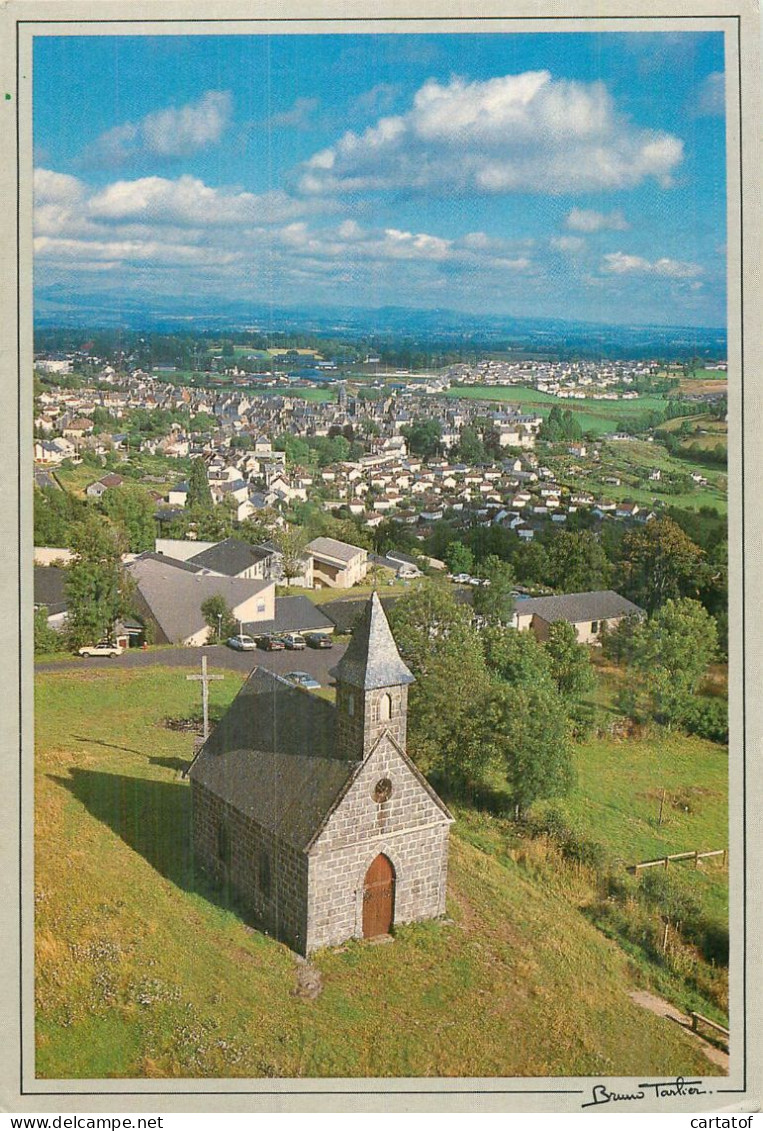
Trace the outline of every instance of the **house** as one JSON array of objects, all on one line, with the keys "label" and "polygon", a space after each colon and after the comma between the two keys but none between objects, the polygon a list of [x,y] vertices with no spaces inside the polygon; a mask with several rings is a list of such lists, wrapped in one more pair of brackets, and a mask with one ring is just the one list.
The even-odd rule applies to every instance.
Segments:
[{"label": "house", "polygon": [[232,889],[266,930],[303,955],[350,939],[386,935],[397,925],[444,915],[450,814],[406,754],[407,691],[414,678],[400,657],[376,592],[367,603],[363,619],[335,670],[338,697],[335,706],[257,666],[191,766],[193,844],[197,864],[217,882]]},{"label": "house", "polygon": [[49,626],[56,630],[60,630],[64,627],[67,617],[68,602],[65,587],[67,575],[66,569],[56,565],[46,565],[34,564],[34,604],[35,612],[44,607],[47,611],[47,621]]},{"label": "house", "polygon": [[237,621],[252,623],[273,620],[275,613],[275,584],[271,581],[251,580],[214,574],[188,562],[182,562],[148,552],[134,559],[127,568],[135,584],[133,602],[137,613],[152,630],[154,642],[195,646],[205,644],[210,632],[201,610],[202,603],[212,596],[221,596]]},{"label": "house", "polygon": [[111,488],[121,486],[124,482],[123,477],[115,473],[111,473],[104,476],[87,487],[85,492],[88,497],[97,498],[101,498],[105,492]]},{"label": "house", "polygon": [[366,550],[332,538],[320,536],[307,544],[306,551],[311,555],[313,562],[314,587],[349,588],[365,578],[368,566]]},{"label": "house", "polygon": [[546,597],[517,599],[515,609],[515,626],[521,630],[531,629],[539,640],[547,641],[550,626],[560,620],[574,625],[579,643],[592,643],[598,639],[603,629],[613,628],[628,616],[644,616],[644,610],[612,590],[587,592]]},{"label": "house", "polygon": [[277,551],[260,546],[254,546],[234,537],[230,537],[209,547],[204,547],[196,554],[186,559],[190,563],[224,576],[251,579],[269,580],[276,578],[275,565],[279,556]]}]

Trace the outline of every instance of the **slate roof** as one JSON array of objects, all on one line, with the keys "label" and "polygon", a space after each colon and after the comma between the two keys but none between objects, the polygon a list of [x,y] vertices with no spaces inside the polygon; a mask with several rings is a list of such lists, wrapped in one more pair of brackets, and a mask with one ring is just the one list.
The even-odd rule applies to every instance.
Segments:
[{"label": "slate roof", "polygon": [[273,552],[261,547],[256,547],[234,537],[229,537],[210,548],[205,549],[188,559],[192,564],[232,577],[238,576],[253,565],[271,556]]},{"label": "slate roof", "polygon": [[68,603],[65,592],[66,570],[59,567],[34,565],[34,602],[36,606],[46,606],[49,616],[66,611]]},{"label": "slate roof", "polygon": [[169,559],[165,556],[148,553],[134,560],[128,567],[140,593],[167,640],[173,643],[179,643],[203,629],[205,622],[200,605],[210,596],[221,595],[229,607],[235,610],[238,605],[270,586],[273,582],[224,577],[201,572],[198,567]]},{"label": "slate roof", "polygon": [[337,679],[365,690],[409,684],[416,679],[401,659],[378,595],[375,590],[367,602],[362,618],[355,626],[350,644],[340,661],[330,672]]},{"label": "slate roof", "polygon": [[244,624],[244,631],[253,635],[268,634],[278,634],[296,632],[332,632],[335,624],[317,608],[309,598],[302,596],[275,597],[275,619]]},{"label": "slate roof", "polygon": [[187,572],[195,574],[203,572],[203,567],[192,563],[188,560],[177,559],[168,554],[165,554],[154,551],[145,551],[135,556],[132,562],[143,561],[156,561]]},{"label": "slate roof", "polygon": [[[352,632],[355,624],[362,616],[367,604],[367,599],[363,597],[350,598],[328,601],[317,606],[321,613],[325,615],[335,626],[338,633],[343,634],[348,634]],[[382,606],[387,614],[400,597],[394,596],[384,596],[380,598]]]},{"label": "slate roof", "polygon": [[222,720],[211,734],[189,772],[189,776],[271,832],[301,850],[306,849],[361,763],[344,761],[335,756],[335,707],[263,668],[255,668]]},{"label": "slate roof", "polygon": [[366,550],[332,538],[320,536],[311,541],[305,548],[315,556],[324,557],[347,564],[360,554],[364,554]]},{"label": "slate roof", "polygon": [[644,610],[612,590],[606,591],[595,591],[537,598],[516,599],[515,612],[520,616],[537,615],[547,622],[552,623],[563,620],[573,624],[587,621],[604,620],[616,617],[625,617],[633,615],[644,616]]}]

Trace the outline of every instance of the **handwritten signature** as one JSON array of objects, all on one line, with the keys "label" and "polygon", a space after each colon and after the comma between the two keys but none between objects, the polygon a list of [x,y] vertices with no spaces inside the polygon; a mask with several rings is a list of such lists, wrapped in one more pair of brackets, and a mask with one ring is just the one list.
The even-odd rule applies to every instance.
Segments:
[{"label": "handwritten signature", "polygon": [[679,1076],[673,1080],[654,1082],[644,1082],[637,1085],[638,1091],[623,1093],[611,1091],[603,1084],[594,1085],[592,1089],[592,1099],[580,1106],[584,1108],[616,1102],[632,1102],[645,1099],[648,1093],[654,1097],[661,1098],[692,1096],[708,1094],[708,1090],[703,1088],[701,1080],[687,1080]]}]

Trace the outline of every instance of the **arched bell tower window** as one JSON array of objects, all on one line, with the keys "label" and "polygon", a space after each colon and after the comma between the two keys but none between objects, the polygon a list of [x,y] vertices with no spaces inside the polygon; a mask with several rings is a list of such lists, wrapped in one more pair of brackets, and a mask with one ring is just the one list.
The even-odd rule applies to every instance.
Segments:
[{"label": "arched bell tower window", "polygon": [[380,721],[386,721],[390,719],[391,715],[392,702],[391,697],[387,692],[379,699],[379,711],[378,716]]},{"label": "arched bell tower window", "polygon": [[353,694],[349,693],[347,697],[347,712],[350,717],[354,716],[355,710],[355,699]]}]

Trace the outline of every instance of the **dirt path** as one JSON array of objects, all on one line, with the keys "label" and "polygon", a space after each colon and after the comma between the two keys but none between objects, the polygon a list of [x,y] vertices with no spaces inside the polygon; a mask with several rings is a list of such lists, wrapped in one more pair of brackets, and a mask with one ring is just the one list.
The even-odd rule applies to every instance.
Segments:
[{"label": "dirt path", "polygon": [[631,992],[629,996],[637,1004],[657,1015],[666,1018],[679,1024],[688,1030],[699,1044],[707,1058],[713,1063],[729,1072],[729,1055],[691,1030],[691,1019],[682,1013],[675,1007],[665,1000],[649,992],[640,990]]}]

